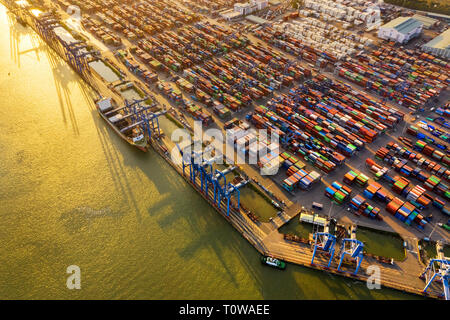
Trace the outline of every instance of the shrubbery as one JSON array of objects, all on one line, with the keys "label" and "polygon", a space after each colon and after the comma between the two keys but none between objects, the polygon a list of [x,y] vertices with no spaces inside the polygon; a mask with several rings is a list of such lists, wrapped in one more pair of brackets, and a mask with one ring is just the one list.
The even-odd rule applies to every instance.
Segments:
[{"label": "shrubbery", "polygon": [[385,0],[386,3],[388,3],[412,9],[437,13],[441,14],[450,15],[450,0],[438,0],[440,1],[434,0]]}]

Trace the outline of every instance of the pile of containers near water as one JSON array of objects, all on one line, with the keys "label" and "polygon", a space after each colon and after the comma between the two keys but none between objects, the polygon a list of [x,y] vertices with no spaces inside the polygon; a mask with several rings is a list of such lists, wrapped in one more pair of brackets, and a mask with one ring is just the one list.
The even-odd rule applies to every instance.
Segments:
[{"label": "pile of containers near water", "polygon": [[375,182],[370,182],[366,188],[365,189],[363,193],[366,198],[371,199],[378,200],[384,202],[388,202],[388,199],[390,199],[390,195],[389,194],[379,183]]},{"label": "pile of containers near water", "polygon": [[228,108],[233,111],[237,111],[250,104],[253,99],[247,94],[243,94],[234,90],[231,86],[202,67],[195,66],[192,68],[184,70],[183,77],[193,84],[195,88],[204,92]]},{"label": "pile of containers near water", "polygon": [[250,128],[249,124],[243,121],[230,120],[231,124],[227,132],[227,143],[234,146],[239,157],[244,158],[248,157],[250,162],[255,161],[260,169],[262,174],[273,176],[277,174],[280,168],[286,169],[287,178],[283,180],[282,185],[288,191],[293,192],[298,189],[305,190],[311,188],[313,184],[320,180],[321,176],[318,172],[305,170],[305,164],[289,152],[280,152],[280,146],[276,143],[272,142],[267,136],[258,134],[255,130]]},{"label": "pile of containers near water", "polygon": [[372,219],[382,220],[382,216],[380,214],[381,210],[377,207],[372,206],[371,204],[366,201],[366,198],[376,200],[376,199],[384,201],[386,200],[387,194],[381,186],[375,182],[369,182],[369,178],[362,173],[352,170],[351,170],[345,174],[343,180],[345,183],[350,185],[355,184],[357,186],[362,188],[366,187],[363,193],[364,197],[360,195],[353,197],[350,202],[349,207],[354,210],[355,215],[362,215],[368,217]]},{"label": "pile of containers near water", "polygon": [[431,204],[440,210],[448,215],[450,212],[450,208],[446,206],[446,202],[438,197],[434,197],[428,193],[426,188],[422,186],[412,184],[408,179],[398,176],[394,178],[395,183],[392,186],[392,190],[397,194],[404,197],[411,203],[419,210],[425,209]]},{"label": "pile of containers near water", "polygon": [[[345,160],[345,156],[334,150],[315,138],[308,132],[301,129],[295,123],[296,121],[291,122],[281,115],[285,112],[282,105],[277,106],[282,108],[277,108],[272,111],[263,106],[256,107],[255,112],[248,116],[250,120],[257,128],[263,128],[274,134],[278,135],[280,139],[286,146],[289,150],[293,151],[295,155],[301,157],[312,164],[317,168],[325,172],[331,172],[340,164]],[[288,136],[293,129],[298,140],[291,140]]]},{"label": "pile of containers near water", "polygon": [[165,96],[189,114],[196,120],[202,122],[203,126],[209,126],[214,122],[212,118],[209,114],[204,111],[204,109],[190,101],[191,100],[184,99],[182,94],[180,90],[174,85],[170,82],[164,81],[162,80],[157,82],[157,89]]}]

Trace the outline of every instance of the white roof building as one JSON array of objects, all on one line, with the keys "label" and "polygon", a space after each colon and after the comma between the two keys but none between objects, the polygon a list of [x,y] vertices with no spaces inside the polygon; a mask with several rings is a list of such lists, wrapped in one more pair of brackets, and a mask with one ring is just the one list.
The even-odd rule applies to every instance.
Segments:
[{"label": "white roof building", "polygon": [[413,18],[409,17],[400,17],[395,19],[380,27],[378,33],[378,37],[387,40],[394,41],[400,43],[406,43],[415,37],[419,35],[422,31],[423,23]]},{"label": "white roof building", "polygon": [[234,11],[238,12],[242,15],[246,15],[256,11],[256,7],[255,5],[248,2],[246,3],[236,3],[234,6]]},{"label": "white roof building", "polygon": [[424,24],[424,28],[428,29],[435,26],[439,21],[439,20],[426,16],[421,15],[417,14],[415,14],[411,17],[423,23]]},{"label": "white roof building", "polygon": [[269,2],[268,0],[252,0],[250,1],[257,5],[257,10],[261,10],[267,7]]},{"label": "white roof building", "polygon": [[438,36],[427,43],[423,46],[423,50],[432,54],[435,55],[445,58],[450,58],[450,29],[447,29],[447,30]]},{"label": "white roof building", "polygon": [[236,3],[234,6],[234,11],[238,12],[243,15],[251,14],[253,12],[261,10],[267,7],[268,5],[268,0],[250,0],[249,2],[243,3]]},{"label": "white roof building", "polygon": [[234,9],[230,9],[225,11],[220,12],[220,16],[224,19],[229,21],[237,19],[243,15],[240,12],[236,11],[232,10]]}]

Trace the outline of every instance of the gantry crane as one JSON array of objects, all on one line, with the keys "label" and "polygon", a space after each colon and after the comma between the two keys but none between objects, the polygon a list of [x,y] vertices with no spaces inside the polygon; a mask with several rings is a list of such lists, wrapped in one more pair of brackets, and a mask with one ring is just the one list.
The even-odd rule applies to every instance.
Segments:
[{"label": "gantry crane", "polygon": [[319,250],[324,253],[329,254],[329,259],[326,268],[330,267],[335,251],[336,237],[329,233],[329,220],[326,224],[323,232],[318,232],[314,233],[313,237],[314,241],[314,249],[312,258],[311,265],[314,265],[314,261],[317,250]]},{"label": "gantry crane", "polygon": [[423,290],[425,294],[429,288],[434,281],[439,280],[442,282],[443,290],[443,295],[446,300],[450,300],[450,289],[449,285],[450,275],[450,259],[444,256],[442,243],[438,242],[436,245],[437,252],[437,256],[435,259],[431,259],[428,265],[420,276],[420,278],[426,280],[426,285]]},{"label": "gantry crane", "polygon": [[356,239],[356,226],[353,225],[351,231],[351,238],[346,238],[342,240],[341,246],[341,250],[340,255],[341,255],[339,265],[337,270],[342,272],[341,267],[342,263],[346,255],[348,255],[355,260],[356,264],[356,268],[353,274],[357,274],[363,259],[364,258],[363,251],[364,246],[362,242]]}]

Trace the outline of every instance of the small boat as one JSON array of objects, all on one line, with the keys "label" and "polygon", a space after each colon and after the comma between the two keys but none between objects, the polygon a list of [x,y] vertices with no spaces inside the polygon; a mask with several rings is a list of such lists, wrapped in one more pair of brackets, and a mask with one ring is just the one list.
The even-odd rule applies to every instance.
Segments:
[{"label": "small boat", "polygon": [[262,256],[261,258],[261,262],[264,264],[277,268],[283,270],[286,268],[286,264],[285,262],[278,259],[267,256]]},{"label": "small boat", "polygon": [[111,98],[103,98],[96,102],[97,110],[102,117],[119,136],[130,144],[136,147],[142,151],[147,152],[149,148],[149,141],[148,136],[140,123],[135,123],[131,114],[126,112],[126,108],[118,108]]}]

